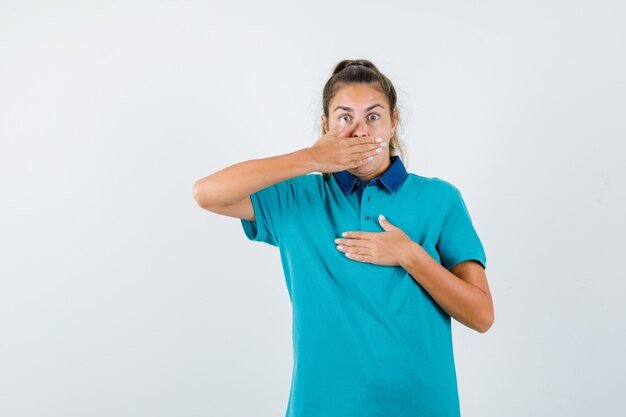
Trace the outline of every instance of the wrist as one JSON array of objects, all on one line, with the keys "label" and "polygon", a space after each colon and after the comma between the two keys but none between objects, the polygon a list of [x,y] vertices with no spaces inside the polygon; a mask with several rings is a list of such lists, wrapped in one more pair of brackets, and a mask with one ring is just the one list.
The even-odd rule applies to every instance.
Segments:
[{"label": "wrist", "polygon": [[310,148],[304,148],[297,151],[296,152],[299,156],[303,164],[306,168],[308,173],[315,172],[320,172],[317,166],[317,164],[313,156],[312,149]]},{"label": "wrist", "polygon": [[429,256],[423,248],[417,242],[411,241],[407,246],[403,254],[400,264],[403,268],[412,271],[416,270],[419,266],[423,264],[424,260],[424,256]]}]

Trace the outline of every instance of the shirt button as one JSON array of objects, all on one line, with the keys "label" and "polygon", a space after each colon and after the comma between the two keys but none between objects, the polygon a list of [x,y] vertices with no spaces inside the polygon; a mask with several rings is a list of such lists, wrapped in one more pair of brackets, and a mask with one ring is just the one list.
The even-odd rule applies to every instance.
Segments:
[{"label": "shirt button", "polygon": [[366,214],[365,217],[366,220],[370,220],[370,218],[371,218],[369,214]]}]

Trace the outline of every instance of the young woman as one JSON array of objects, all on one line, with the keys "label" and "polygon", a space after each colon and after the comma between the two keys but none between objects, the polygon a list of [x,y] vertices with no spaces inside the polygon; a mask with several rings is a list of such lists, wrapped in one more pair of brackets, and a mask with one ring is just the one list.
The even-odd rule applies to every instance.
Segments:
[{"label": "young woman", "polygon": [[282,155],[238,163],[197,181],[192,190],[199,206],[218,214],[240,218],[247,238],[279,247],[292,308],[294,363],[287,417],[441,416],[452,417],[460,415],[451,331],[451,317],[480,333],[488,331],[494,320],[493,305],[485,273],[486,255],[459,190],[448,181],[407,172],[402,161],[402,147],[396,133],[399,117],[394,86],[369,60],[345,60],[338,63],[323,90],[323,136],[310,147]]}]

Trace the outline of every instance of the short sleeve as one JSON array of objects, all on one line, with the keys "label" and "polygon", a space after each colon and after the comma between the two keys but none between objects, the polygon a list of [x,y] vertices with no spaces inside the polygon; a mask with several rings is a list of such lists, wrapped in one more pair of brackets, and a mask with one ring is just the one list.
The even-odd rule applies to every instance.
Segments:
[{"label": "short sleeve", "polygon": [[448,270],[452,267],[461,262],[467,260],[475,260],[480,262],[485,269],[486,267],[486,257],[484,249],[480,239],[474,227],[470,216],[461,194],[459,190],[455,188],[452,198],[449,204],[445,215],[443,221],[438,242],[436,247],[441,259],[441,264]]},{"label": "short sleeve", "polygon": [[250,240],[263,242],[275,246],[279,245],[281,237],[281,233],[291,214],[295,206],[296,196],[298,189],[299,177],[294,177],[269,186],[250,195],[256,220],[252,221],[245,219],[240,219],[246,236]]}]

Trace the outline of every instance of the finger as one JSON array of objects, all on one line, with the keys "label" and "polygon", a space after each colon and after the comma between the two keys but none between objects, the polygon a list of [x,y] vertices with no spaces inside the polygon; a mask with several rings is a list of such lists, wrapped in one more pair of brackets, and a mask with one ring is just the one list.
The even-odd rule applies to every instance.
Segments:
[{"label": "finger", "polygon": [[363,154],[363,157],[367,157],[369,155],[374,155],[374,156],[382,154],[387,146],[387,144],[382,145],[384,142],[379,143],[378,141],[373,143],[366,143],[354,145],[350,145],[350,154]]},{"label": "finger", "polygon": [[352,146],[361,146],[370,145],[368,146],[374,145],[379,146],[383,141],[384,143],[384,139],[381,138],[381,142],[377,142],[377,137],[373,136],[363,136],[359,137],[350,137],[349,140],[349,145]]},{"label": "finger", "polygon": [[377,158],[381,158],[382,152],[378,152],[375,150],[371,151],[365,152],[356,152],[351,154],[351,157],[355,159],[357,162],[362,163],[366,163]]},{"label": "finger", "polygon": [[385,147],[388,145],[383,142],[375,142],[377,141],[372,142],[368,140],[366,143],[360,144],[350,144],[350,149],[351,153],[360,153],[358,152],[368,153],[377,149],[381,149],[380,153],[383,152]]},{"label": "finger", "polygon": [[345,131],[346,131],[348,124],[344,121],[346,120],[342,120],[332,128],[329,132],[330,135],[334,136],[338,136],[344,132]]}]

